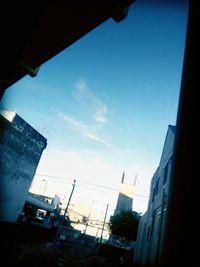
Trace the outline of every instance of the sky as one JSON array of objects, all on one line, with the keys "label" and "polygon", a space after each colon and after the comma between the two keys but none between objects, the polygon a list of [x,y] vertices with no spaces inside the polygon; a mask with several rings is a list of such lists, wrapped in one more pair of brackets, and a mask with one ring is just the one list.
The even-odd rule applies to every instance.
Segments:
[{"label": "sky", "polygon": [[108,202],[109,208],[108,214],[112,214],[116,204],[122,173],[125,172],[125,182],[133,184],[135,177],[137,178],[133,203],[133,210],[140,212],[145,212],[147,206],[151,179],[159,163],[167,130],[169,124],[175,125],[178,106],[185,40],[187,15],[187,1],[151,1],[138,0],[130,6],[127,18],[117,24],[113,19],[109,19],[53,58],[42,65],[37,76],[32,78],[28,75],[6,90],[0,104],[8,110],[14,111],[47,138],[47,147],[43,153],[31,188],[39,193],[54,194],[59,194],[68,199],[72,188],[73,179],[76,179],[76,185],[71,202],[93,203],[93,208],[104,211]]}]

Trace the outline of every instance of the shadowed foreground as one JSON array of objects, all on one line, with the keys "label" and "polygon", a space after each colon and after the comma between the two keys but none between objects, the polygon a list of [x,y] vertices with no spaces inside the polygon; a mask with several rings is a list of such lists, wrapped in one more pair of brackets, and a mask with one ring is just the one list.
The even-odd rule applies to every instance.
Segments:
[{"label": "shadowed foreground", "polygon": [[100,266],[105,267],[115,267],[119,266],[118,264],[100,256],[88,256],[87,258],[83,259],[74,258],[68,255],[69,247],[65,245],[62,249],[58,249],[54,247],[49,248],[45,245],[37,245],[22,244],[10,241],[5,241],[4,244],[1,244],[1,263],[3,259],[3,264],[0,266],[27,267],[37,267],[41,266],[56,267],[60,266],[67,267],[85,266],[86,267],[94,266],[96,267]]}]

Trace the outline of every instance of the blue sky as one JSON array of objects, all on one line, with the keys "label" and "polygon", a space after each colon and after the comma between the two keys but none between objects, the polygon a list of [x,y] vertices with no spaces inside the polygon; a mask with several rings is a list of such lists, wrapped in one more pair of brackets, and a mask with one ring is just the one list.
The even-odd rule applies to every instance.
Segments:
[{"label": "blue sky", "polygon": [[[102,24],[52,59],[42,65],[38,74],[35,78],[25,77],[7,90],[1,102],[3,106],[9,110],[15,110],[18,114],[47,138],[48,145],[42,156],[37,173],[56,177],[36,176],[34,184],[41,188],[44,177],[48,182],[47,191],[69,195],[73,179],[77,179],[77,184],[73,199],[84,199],[109,202],[111,214],[116,203],[117,191],[105,190],[99,187],[89,186],[86,182],[117,189],[121,181],[122,171],[126,172],[126,182],[132,183],[137,174],[136,192],[133,209],[143,212],[146,208],[151,177],[158,166],[168,125],[175,124],[180,86],[185,38],[187,11],[187,1],[150,1],[138,0],[130,8],[128,17],[118,24],[111,19]],[[146,195],[146,199],[139,195]]]}]

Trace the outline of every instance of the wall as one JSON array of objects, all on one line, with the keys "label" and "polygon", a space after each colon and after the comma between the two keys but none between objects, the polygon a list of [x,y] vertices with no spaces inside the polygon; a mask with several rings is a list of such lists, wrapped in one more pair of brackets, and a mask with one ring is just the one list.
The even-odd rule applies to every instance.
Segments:
[{"label": "wall", "polygon": [[0,122],[1,126],[0,131],[0,202],[0,221],[6,221],[15,222],[22,210],[33,178],[40,159],[43,151],[46,147],[48,141],[32,127],[19,116],[17,114],[10,120],[0,112]]},{"label": "wall", "polygon": [[168,193],[171,174],[172,159],[174,143],[175,127],[170,125],[169,125],[159,165],[151,181],[150,193],[150,197],[147,210],[145,214],[142,217],[140,221],[136,243],[135,262],[141,265],[149,264],[150,266],[159,263],[162,249],[165,232],[166,222],[166,210],[168,199]]}]

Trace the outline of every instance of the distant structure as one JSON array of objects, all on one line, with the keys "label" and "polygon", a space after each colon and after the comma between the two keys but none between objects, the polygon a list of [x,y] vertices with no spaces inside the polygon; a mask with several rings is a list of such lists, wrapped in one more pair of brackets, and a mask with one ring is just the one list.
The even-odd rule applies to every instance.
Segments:
[{"label": "distant structure", "polygon": [[123,172],[120,188],[117,203],[116,208],[114,212],[114,215],[116,215],[120,213],[121,211],[125,211],[132,210],[133,200],[134,193],[134,189],[136,182],[136,178],[137,178],[136,176],[133,184],[128,184],[124,182],[125,176],[125,172]]},{"label": "distant structure", "polygon": [[[113,215],[110,217],[110,221],[112,221],[112,217],[119,214],[123,211],[132,211],[133,201],[134,194],[134,190],[136,183],[137,176],[135,177],[134,182],[133,184],[128,184],[124,182],[125,180],[125,172],[123,172],[120,188],[117,203],[116,208]],[[131,242],[126,241],[122,238],[121,237],[114,234],[110,234],[109,238],[108,243],[109,244],[113,246],[130,248],[131,246]]]},{"label": "distant structure", "polygon": [[24,206],[32,180],[41,157],[43,151],[47,145],[47,139],[44,137],[25,121],[15,112],[10,111],[0,108],[0,221],[16,222]]}]

